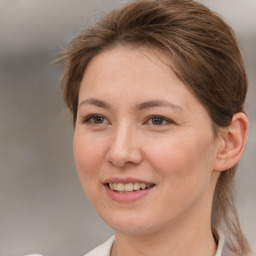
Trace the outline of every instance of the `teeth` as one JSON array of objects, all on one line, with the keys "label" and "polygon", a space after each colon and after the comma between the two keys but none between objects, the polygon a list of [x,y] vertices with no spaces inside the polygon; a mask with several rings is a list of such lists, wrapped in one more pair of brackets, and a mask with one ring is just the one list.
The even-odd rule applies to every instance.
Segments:
[{"label": "teeth", "polygon": [[124,190],[128,192],[133,191],[133,183],[129,183],[124,185]]},{"label": "teeth", "polygon": [[125,185],[121,183],[117,183],[116,188],[117,191],[121,192],[125,191]]},{"label": "teeth", "polygon": [[150,188],[154,186],[154,184],[138,183],[129,183],[123,184],[125,183],[108,183],[109,188],[114,191],[123,192],[128,192],[137,191],[141,189],[142,190]]},{"label": "teeth", "polygon": [[140,183],[134,183],[133,186],[133,190],[140,190],[140,186],[141,188]]},{"label": "teeth", "polygon": [[113,183],[109,183],[109,186],[111,190],[114,190],[114,184]]},{"label": "teeth", "polygon": [[145,189],[146,188],[146,184],[145,183],[141,183],[141,189]]}]

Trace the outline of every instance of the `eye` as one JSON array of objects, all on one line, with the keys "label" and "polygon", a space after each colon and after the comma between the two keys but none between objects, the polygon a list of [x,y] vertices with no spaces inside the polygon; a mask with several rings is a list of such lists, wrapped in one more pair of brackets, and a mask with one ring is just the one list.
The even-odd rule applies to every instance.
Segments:
[{"label": "eye", "polygon": [[150,116],[147,120],[146,124],[147,123],[151,125],[158,126],[167,125],[173,123],[173,121],[169,119],[162,116]]},{"label": "eye", "polygon": [[83,120],[83,123],[87,123],[97,125],[103,124],[107,124],[109,123],[107,119],[103,116],[99,115],[94,114],[96,115],[90,115]]}]

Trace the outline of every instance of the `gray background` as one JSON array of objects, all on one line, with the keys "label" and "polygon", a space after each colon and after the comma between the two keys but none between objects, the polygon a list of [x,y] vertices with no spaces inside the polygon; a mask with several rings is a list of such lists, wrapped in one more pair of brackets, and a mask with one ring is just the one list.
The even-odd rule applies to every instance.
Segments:
[{"label": "gray background", "polygon": [[[71,116],[63,104],[59,84],[62,66],[48,64],[57,57],[60,50],[79,30],[83,25],[92,24],[94,20],[113,7],[121,5],[124,1],[104,0],[91,1],[86,0],[0,0],[0,186],[0,256],[17,256],[36,252],[48,256],[79,256],[107,238],[112,232],[97,216],[88,202],[80,186],[73,161],[72,148],[72,136],[73,130]],[[213,0],[203,2],[221,14],[224,18],[234,29],[238,37],[248,71],[250,85],[247,104],[247,111],[250,121],[250,133],[245,153],[241,161],[237,183],[239,190],[239,210],[243,228],[253,247],[256,248],[256,185],[255,181],[256,151],[256,68],[256,50],[256,0]]]}]

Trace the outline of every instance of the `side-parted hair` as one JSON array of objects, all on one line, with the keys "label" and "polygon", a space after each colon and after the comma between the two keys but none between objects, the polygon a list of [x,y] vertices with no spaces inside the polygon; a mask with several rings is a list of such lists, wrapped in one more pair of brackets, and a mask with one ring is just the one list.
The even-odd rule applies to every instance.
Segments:
[{"label": "side-parted hair", "polygon": [[[165,53],[169,60],[170,67],[176,75],[198,99],[206,109],[211,117],[216,136],[220,127],[226,127],[230,125],[233,115],[238,112],[244,112],[244,105],[248,82],[243,60],[233,31],[220,17],[206,7],[192,0],[168,0],[158,1],[143,0],[132,2],[111,12],[92,27],[81,31],[71,42],[63,52],[62,58],[65,62],[65,68],[61,83],[66,104],[73,114],[73,121],[75,126],[77,115],[79,89],[84,72],[90,60],[103,51],[119,46],[144,47],[155,49]],[[230,249],[242,256],[248,255],[250,251],[248,243],[241,230],[234,199],[234,178],[236,170],[236,166],[230,169],[222,172],[217,182],[214,194],[212,209],[212,229],[219,227],[225,232],[230,244]]]}]

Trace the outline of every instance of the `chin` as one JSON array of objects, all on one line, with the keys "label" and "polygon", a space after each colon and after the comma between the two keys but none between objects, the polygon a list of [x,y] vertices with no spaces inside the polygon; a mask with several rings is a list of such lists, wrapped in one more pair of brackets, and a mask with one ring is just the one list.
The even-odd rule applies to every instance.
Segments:
[{"label": "chin", "polygon": [[149,225],[143,225],[136,223],[132,222],[134,223],[107,223],[114,231],[125,234],[130,235],[145,235],[153,232],[153,230],[152,232],[148,226]]},{"label": "chin", "polygon": [[[102,216],[101,214],[101,217],[105,223],[115,231],[126,234],[135,235],[143,235],[155,232],[157,228],[156,229],[157,223],[159,221],[154,221],[152,217],[149,220],[148,216],[142,213],[140,214],[135,212],[131,213],[123,213],[119,212],[116,214],[111,213],[113,214]],[[154,226],[152,226],[152,223],[154,223]]]}]

